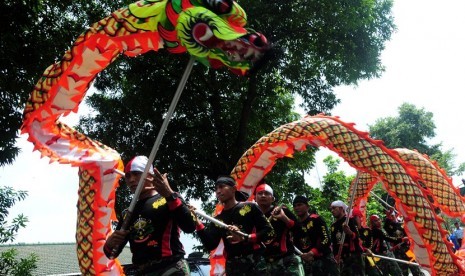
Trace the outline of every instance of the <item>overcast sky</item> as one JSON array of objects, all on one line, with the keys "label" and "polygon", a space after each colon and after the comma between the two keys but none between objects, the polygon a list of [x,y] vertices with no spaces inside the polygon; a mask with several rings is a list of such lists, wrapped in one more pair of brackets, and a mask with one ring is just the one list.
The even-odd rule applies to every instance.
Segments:
[{"label": "overcast sky", "polygon": [[[394,16],[398,30],[387,44],[381,60],[387,69],[381,78],[362,82],[356,87],[340,87],[335,90],[342,103],[331,112],[346,122],[354,122],[357,129],[365,131],[379,118],[398,115],[398,108],[402,103],[407,102],[433,113],[437,136],[432,142],[443,142],[443,150],[454,148],[457,155],[457,162],[465,162],[465,150],[463,125],[465,116],[465,105],[462,100],[464,90],[465,68],[465,33],[463,29],[465,25],[465,0],[397,0],[394,4]],[[0,168],[0,186],[13,186],[17,190],[27,190],[29,194],[25,201],[17,203],[11,211],[11,215],[22,213],[28,217],[30,221],[27,227],[19,232],[16,241],[26,243],[75,242],[76,208],[78,184],[77,168],[72,168],[67,165],[49,164],[47,159],[40,159],[40,154],[32,151],[32,145],[26,141],[25,137],[21,137],[19,141],[22,151],[13,165]],[[318,155],[321,159],[331,153],[322,149]],[[315,169],[312,173],[311,182],[317,183]],[[320,162],[318,168],[320,176],[325,172]],[[454,183],[459,184],[460,177],[453,177]],[[76,116],[67,121],[76,122]]]}]

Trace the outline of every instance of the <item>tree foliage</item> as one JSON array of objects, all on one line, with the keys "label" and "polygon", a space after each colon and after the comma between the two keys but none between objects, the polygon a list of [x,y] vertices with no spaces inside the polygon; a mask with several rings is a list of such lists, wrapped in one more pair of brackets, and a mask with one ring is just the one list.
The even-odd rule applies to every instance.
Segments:
[{"label": "tree foliage", "polygon": [[435,129],[436,127],[433,118],[433,113],[427,111],[422,108],[418,108],[412,104],[404,103],[398,108],[399,113],[398,116],[389,117],[377,119],[374,125],[369,126],[369,131],[372,137],[384,141],[385,145],[390,148],[405,148],[413,150],[417,150],[421,153],[427,155],[432,159],[438,162],[439,166],[446,170],[449,175],[459,175],[463,173],[465,168],[465,162],[456,166],[454,161],[456,156],[453,149],[442,151],[442,143],[434,144],[430,144],[430,140],[436,136]]},{"label": "tree foliage", "polygon": [[17,259],[17,250],[13,248],[0,253],[0,275],[22,276],[26,275],[30,275],[33,270],[37,268],[37,264],[38,258],[37,254],[33,253],[25,258]]},{"label": "tree foliage", "polygon": [[[355,177],[354,175],[348,175],[343,171],[339,169],[340,163],[340,159],[330,155],[323,159],[327,172],[323,177],[321,187],[316,188],[306,185],[306,192],[296,194],[305,195],[309,200],[312,209],[321,216],[323,217],[328,224],[334,220],[328,206],[335,200],[343,200],[348,206],[350,201],[349,188]],[[372,214],[383,214],[385,209],[381,203],[373,197],[369,197],[366,207],[366,213],[368,216]],[[378,185],[373,188],[373,191],[380,196],[380,186]]]},{"label": "tree foliage", "polygon": [[28,221],[26,217],[21,214],[14,218],[12,224],[8,226],[6,220],[9,214],[9,209],[18,201],[23,200],[27,196],[27,192],[23,191],[16,191],[9,187],[0,187],[0,243],[4,243],[9,242],[14,240],[16,234],[19,229],[25,226]]},{"label": "tree foliage", "polygon": [[[195,66],[159,150],[156,166],[170,174],[171,183],[179,189],[186,190],[189,197],[205,199],[217,175],[229,173],[243,152],[260,137],[280,125],[297,119],[298,115],[292,111],[295,104],[294,97],[300,96],[302,106],[311,114],[322,112],[329,113],[339,101],[331,90],[339,84],[356,84],[359,80],[377,77],[384,71],[379,57],[394,29],[391,12],[392,0],[366,1],[273,1],[248,1],[240,3],[247,12],[250,26],[265,34],[274,45],[275,58],[256,75],[246,78],[234,76],[224,70],[211,70],[199,65]],[[84,26],[99,20],[130,1],[40,1],[36,0],[18,1],[5,0],[0,4],[4,15],[5,24],[1,24],[0,67],[3,77],[0,81],[0,91],[3,103],[0,120],[7,129],[0,138],[1,157],[0,165],[11,163],[18,151],[14,143],[21,120],[22,107],[33,86],[47,66],[57,60],[84,29]],[[122,56],[97,77],[95,85],[98,91],[87,102],[96,112],[82,118],[79,129],[94,138],[118,150],[125,161],[137,154],[147,154],[150,150],[188,58],[187,55],[171,55],[162,50],[131,59]],[[282,182],[293,187],[303,181],[303,172],[314,163],[311,154],[303,154],[294,159],[297,165],[283,163],[276,166]]]},{"label": "tree foliage", "polygon": [[[16,202],[24,200],[28,193],[24,191],[16,191],[10,187],[0,187],[0,244],[8,242],[14,242],[15,236],[19,229],[25,227],[28,221],[26,217],[20,214],[12,220],[11,224],[7,224],[7,218],[9,214],[9,209],[13,207]],[[25,258],[18,259],[16,250],[13,247],[12,249],[5,251],[0,254],[0,275],[30,275],[32,270],[36,268],[37,256],[32,254]]]},{"label": "tree foliage", "polygon": [[122,3],[117,1],[75,1],[65,0],[61,1],[53,0],[49,1],[31,0],[20,1],[12,0],[5,0],[0,2],[0,9],[2,13],[0,20],[0,99],[2,103],[0,107],[0,121],[2,128],[0,135],[0,166],[11,164],[19,152],[15,141],[18,136],[24,105],[35,84],[47,67],[59,59],[71,44],[84,29],[84,26],[101,19],[102,15],[119,8]]},{"label": "tree foliage", "polygon": [[[349,4],[345,1],[296,1],[288,2],[266,1],[248,1],[241,4],[248,13],[249,25],[265,34],[275,47],[276,58],[254,76],[247,78],[234,76],[224,70],[210,70],[199,65],[195,66],[158,152],[156,166],[173,176],[171,181],[176,187],[186,191],[189,197],[207,199],[217,175],[229,173],[244,151],[258,139],[278,126],[296,119],[298,115],[292,111],[296,94],[302,99],[302,106],[311,114],[319,112],[329,113],[339,101],[333,93],[332,87],[342,84],[353,84],[362,79],[377,77],[383,70],[379,57],[394,28],[390,13],[391,1],[356,1]],[[88,104],[98,112],[81,119],[80,128],[91,136],[117,149],[126,161],[136,154],[147,154],[150,150],[182,73],[188,57],[182,56],[175,58],[162,50],[135,59],[121,58],[97,78],[95,86],[100,91],[90,97]],[[287,198],[289,192],[303,183],[304,172],[311,167],[314,160],[310,153],[299,155],[291,161],[279,162],[274,169],[277,174],[269,177],[283,188],[282,195]]]},{"label": "tree foliage", "polygon": [[[440,167],[444,169],[450,176],[463,174],[465,170],[465,162],[456,166],[455,161],[456,156],[453,149],[442,151],[442,143],[434,144],[429,144],[429,140],[436,136],[435,129],[436,128],[433,119],[433,113],[427,111],[422,108],[418,108],[412,104],[404,103],[399,108],[399,116],[381,118],[377,120],[374,125],[369,127],[369,131],[372,136],[377,139],[383,140],[386,146],[390,148],[403,148],[414,149],[423,154],[427,154],[431,159],[436,161]],[[446,222],[444,224],[446,228],[456,221],[442,216]],[[394,205],[394,200],[384,192],[382,193],[390,204]]]}]

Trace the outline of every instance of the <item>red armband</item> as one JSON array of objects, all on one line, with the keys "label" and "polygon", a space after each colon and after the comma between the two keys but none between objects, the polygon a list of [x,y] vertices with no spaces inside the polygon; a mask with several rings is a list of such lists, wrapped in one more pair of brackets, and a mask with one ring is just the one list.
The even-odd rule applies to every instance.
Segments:
[{"label": "red armband", "polygon": [[295,225],[295,221],[294,221],[290,219],[288,223],[286,225],[287,228],[290,229]]},{"label": "red armband", "polygon": [[169,210],[172,211],[182,205],[182,201],[178,198],[174,199],[176,200],[170,201],[167,202]]},{"label": "red armband", "polygon": [[203,223],[199,222],[199,224],[196,224],[196,231],[200,231],[204,229],[205,227]]},{"label": "red armband", "polygon": [[248,240],[253,243],[256,243],[257,239],[257,237],[256,233],[253,233],[249,235],[249,239]]},{"label": "red armband", "polygon": [[317,248],[313,248],[310,250],[313,254],[313,255],[318,257],[319,255],[320,257],[320,254]]}]

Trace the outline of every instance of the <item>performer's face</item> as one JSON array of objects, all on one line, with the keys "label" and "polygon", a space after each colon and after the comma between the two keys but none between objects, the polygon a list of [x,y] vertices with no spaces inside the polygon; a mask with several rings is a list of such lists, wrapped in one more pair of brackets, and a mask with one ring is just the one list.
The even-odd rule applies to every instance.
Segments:
[{"label": "performer's face", "polygon": [[308,212],[309,206],[303,203],[297,203],[293,205],[296,215],[300,217],[304,216],[309,213]]},{"label": "performer's face", "polygon": [[226,184],[220,183],[215,186],[215,193],[217,198],[220,202],[224,202],[234,198],[235,193],[236,189],[235,187]]},{"label": "performer's face", "polygon": [[371,220],[372,226],[375,228],[381,228],[381,220],[379,218],[375,218]]},{"label": "performer's face", "polygon": [[343,209],[344,208],[340,207],[331,206],[330,208],[331,214],[332,212],[333,217],[338,218],[342,217],[344,213],[343,214]]},{"label": "performer's face", "polygon": [[256,193],[256,201],[259,206],[264,207],[269,207],[273,203],[274,199],[273,195],[270,192],[266,191],[261,191]]},{"label": "performer's face", "polygon": [[[137,188],[137,186],[139,182],[142,175],[142,172],[132,171],[131,172],[127,172],[125,175],[125,180],[127,185],[130,190],[131,193],[134,194]],[[149,188],[152,189],[152,186],[150,182],[146,180],[144,183],[144,187],[143,191],[147,189],[145,188]]]}]

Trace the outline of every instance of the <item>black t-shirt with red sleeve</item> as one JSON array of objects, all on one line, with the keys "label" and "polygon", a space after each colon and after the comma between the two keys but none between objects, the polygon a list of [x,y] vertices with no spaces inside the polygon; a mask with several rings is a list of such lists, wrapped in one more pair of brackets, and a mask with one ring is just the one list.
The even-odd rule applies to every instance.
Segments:
[{"label": "black t-shirt with red sleeve", "polygon": [[250,234],[250,238],[251,239],[234,244],[231,243],[225,238],[229,235],[227,230],[216,225],[212,222],[205,227],[202,224],[197,231],[199,237],[205,247],[209,250],[215,249],[218,245],[221,239],[223,239],[225,250],[224,254],[226,259],[245,256],[255,253],[261,249],[261,243],[270,239],[271,237],[272,227],[256,203],[252,202],[239,202],[233,207],[227,210],[222,210],[222,212],[215,217],[217,219],[228,225],[234,225],[238,227],[242,233]]},{"label": "black t-shirt with red sleeve", "polygon": [[[189,233],[195,232],[195,223],[194,218],[187,206],[181,199],[177,198],[173,201],[167,202],[167,199],[157,194],[151,197],[139,200],[136,205],[130,221],[128,230],[130,231],[127,237],[133,255],[132,260],[135,265],[145,264],[152,261],[160,260],[160,261],[177,257],[182,258],[185,254],[180,238],[180,230]],[[119,230],[120,224],[117,228]]]}]

